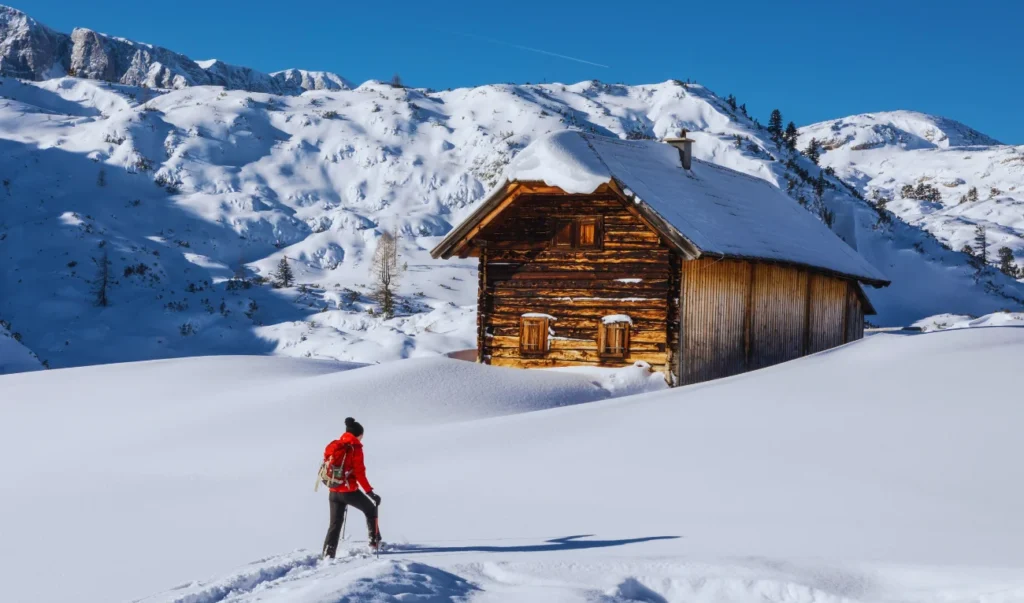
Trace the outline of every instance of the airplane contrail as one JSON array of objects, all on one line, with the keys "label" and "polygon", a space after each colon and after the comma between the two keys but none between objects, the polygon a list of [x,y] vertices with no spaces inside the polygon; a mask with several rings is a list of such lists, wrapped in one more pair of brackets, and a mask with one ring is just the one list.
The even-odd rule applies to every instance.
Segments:
[{"label": "airplane contrail", "polygon": [[494,44],[506,46],[528,51],[564,59],[603,68],[610,68],[609,66],[579,58],[540,49],[507,42],[500,40],[462,32],[449,32],[461,36]]}]

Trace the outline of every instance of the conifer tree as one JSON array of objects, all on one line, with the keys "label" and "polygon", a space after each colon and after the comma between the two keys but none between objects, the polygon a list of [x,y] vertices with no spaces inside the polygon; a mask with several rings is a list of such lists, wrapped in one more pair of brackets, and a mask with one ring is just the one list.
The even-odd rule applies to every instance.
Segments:
[{"label": "conifer tree", "polygon": [[271,274],[272,280],[272,284],[274,288],[284,288],[292,286],[294,283],[294,275],[286,257],[282,257],[275,272]]},{"label": "conifer tree", "polygon": [[786,147],[791,151],[795,151],[798,137],[798,132],[794,123],[791,120],[786,127],[784,134],[784,139]]},{"label": "conifer tree", "polygon": [[999,268],[1002,272],[1013,278],[1024,276],[1024,270],[1017,269],[1013,252],[1009,247],[1003,246],[998,250]]},{"label": "conifer tree", "polygon": [[975,230],[974,242],[975,250],[975,256],[980,259],[982,264],[987,264],[987,236],[984,226],[978,225]]},{"label": "conifer tree", "polygon": [[783,135],[783,119],[780,110],[774,109],[771,114],[768,126],[768,130],[771,135],[773,141],[777,144],[781,144]]},{"label": "conifer tree", "polygon": [[814,190],[817,197],[819,201],[821,201],[828,184],[826,179],[824,170],[820,170],[818,177],[813,183]]},{"label": "conifer tree", "polygon": [[804,152],[807,157],[817,165],[819,163],[820,155],[820,144],[816,138],[812,138]]},{"label": "conifer tree", "polygon": [[729,94],[726,101],[729,106],[733,111],[737,110],[737,101],[734,95]]},{"label": "conifer tree", "polygon": [[98,268],[97,277],[93,283],[95,299],[95,304],[101,307],[105,307],[109,305],[108,290],[110,283],[110,263],[107,251],[105,245],[100,259],[96,261]]}]

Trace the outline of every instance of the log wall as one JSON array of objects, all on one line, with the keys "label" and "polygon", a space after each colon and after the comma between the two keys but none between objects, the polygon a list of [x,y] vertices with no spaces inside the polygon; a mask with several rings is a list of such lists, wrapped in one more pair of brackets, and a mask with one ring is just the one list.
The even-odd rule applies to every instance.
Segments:
[{"label": "log wall", "polygon": [[[480,248],[480,339],[478,343],[481,360],[496,365],[522,367],[547,367],[571,365],[624,366],[642,359],[671,378],[670,369],[679,335],[677,327],[670,329],[668,324],[677,324],[679,261],[651,228],[623,202],[611,194],[588,195],[522,195],[477,235],[474,245]],[[551,245],[556,221],[580,217],[599,217],[603,223],[603,243],[599,249],[585,250],[554,249]],[[541,313],[553,316],[548,353],[541,357],[522,357],[519,352],[519,319],[524,313]],[[597,339],[601,318],[615,314],[627,314],[632,320],[629,354],[624,358],[605,358],[599,353]]]},{"label": "log wall", "polygon": [[[609,191],[590,195],[520,194],[495,218],[472,236],[471,247],[479,254],[478,357],[482,363],[525,368],[577,365],[624,366],[641,360],[664,372],[672,384],[688,384],[729,376],[820,351],[863,337],[863,308],[858,287],[851,282],[797,268],[770,263],[705,258],[684,262],[629,205]],[[555,225],[573,218],[599,218],[602,245],[597,249],[553,248]],[[602,317],[620,313],[632,317],[629,352],[625,358],[603,358],[598,347],[598,331]],[[520,352],[520,319],[526,312],[552,315],[548,350],[544,355],[523,357]]]},{"label": "log wall", "polygon": [[728,376],[772,365],[842,344],[863,337],[863,308],[855,285],[848,281],[792,267],[775,264],[704,258],[683,263],[681,289],[682,319],[682,344],[678,377],[680,383],[689,384]]}]

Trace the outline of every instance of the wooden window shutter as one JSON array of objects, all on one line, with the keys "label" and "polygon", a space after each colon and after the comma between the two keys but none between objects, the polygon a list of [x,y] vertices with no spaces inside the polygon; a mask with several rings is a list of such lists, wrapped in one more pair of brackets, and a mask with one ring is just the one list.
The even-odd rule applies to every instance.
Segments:
[{"label": "wooden window shutter", "polygon": [[574,244],[574,222],[571,220],[560,220],[556,222],[554,240],[554,245],[558,247],[572,248]]},{"label": "wooden window shutter", "polygon": [[599,325],[598,344],[598,348],[601,357],[610,358],[625,358],[629,353],[629,338],[631,325],[626,322],[620,322],[605,324],[603,322]]},{"label": "wooden window shutter", "polygon": [[539,317],[521,317],[520,340],[520,351],[521,355],[528,355],[539,356],[546,355],[548,350],[548,319]]},{"label": "wooden window shutter", "polygon": [[600,221],[596,218],[581,218],[577,224],[578,234],[576,247],[586,249],[598,248],[601,236],[600,231]]}]

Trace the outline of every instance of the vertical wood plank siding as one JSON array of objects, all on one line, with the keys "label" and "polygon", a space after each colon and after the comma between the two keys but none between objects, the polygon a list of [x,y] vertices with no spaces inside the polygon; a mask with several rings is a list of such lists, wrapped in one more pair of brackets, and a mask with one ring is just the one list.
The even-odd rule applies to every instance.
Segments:
[{"label": "vertical wood plank siding", "polygon": [[746,262],[701,259],[683,263],[682,306],[684,335],[682,353],[683,372],[680,382],[687,384],[734,375],[746,371],[745,317],[752,265]]},{"label": "vertical wood plank siding", "polygon": [[852,283],[848,283],[848,290],[846,294],[845,342],[858,340],[863,338],[864,326],[864,321],[863,308],[857,290],[858,285]]},{"label": "vertical wood plank siding", "polygon": [[749,368],[754,370],[803,356],[806,303],[805,298],[807,272],[783,266],[768,264],[754,264],[755,274],[751,299],[752,307],[751,344]]},{"label": "vertical wood plank siding", "polygon": [[808,353],[814,353],[843,344],[845,340],[843,325],[846,311],[848,286],[846,281],[813,273],[810,278],[810,309],[808,343]]},{"label": "vertical wood plank siding", "polygon": [[700,259],[683,263],[681,291],[682,342],[679,381],[683,384],[695,383],[765,367],[830,348],[863,336],[863,309],[854,288],[848,281],[782,265],[725,260]]}]

